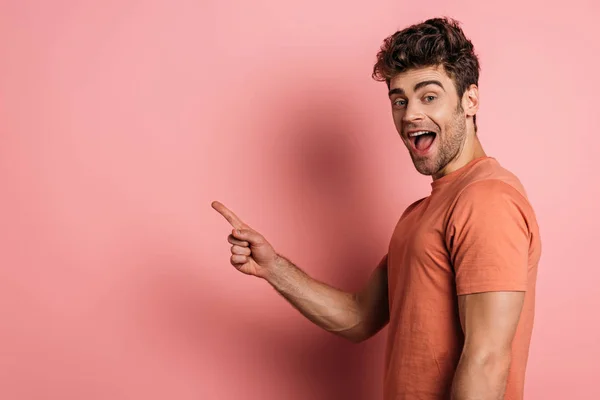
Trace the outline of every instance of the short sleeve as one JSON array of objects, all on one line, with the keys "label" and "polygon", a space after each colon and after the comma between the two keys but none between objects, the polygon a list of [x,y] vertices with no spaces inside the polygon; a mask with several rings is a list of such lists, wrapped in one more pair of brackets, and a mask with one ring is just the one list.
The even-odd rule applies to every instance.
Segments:
[{"label": "short sleeve", "polygon": [[525,197],[517,190],[505,182],[497,180],[486,180],[470,184],[458,197],[449,218],[446,234],[446,240],[455,274],[457,294],[461,295],[481,292],[498,291],[525,291],[527,287],[527,279],[530,237],[528,225],[529,205]]}]

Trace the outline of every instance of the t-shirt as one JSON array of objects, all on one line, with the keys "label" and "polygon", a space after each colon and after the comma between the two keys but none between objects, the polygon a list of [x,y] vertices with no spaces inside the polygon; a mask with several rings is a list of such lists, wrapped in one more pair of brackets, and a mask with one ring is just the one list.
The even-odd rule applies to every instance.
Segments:
[{"label": "t-shirt", "polygon": [[505,395],[505,400],[519,400],[523,398],[524,380],[534,316],[534,306],[537,270],[541,252],[541,243],[536,217],[518,178],[500,165],[496,159],[489,157],[479,157],[460,169],[432,182],[432,190],[429,196],[412,204],[404,211],[391,237],[387,258],[390,320],[385,361],[384,396],[386,400],[434,400],[449,399],[455,371],[465,342],[458,311],[458,296],[480,292],[499,291],[526,291],[525,300],[516,334],[512,346],[512,357]]}]

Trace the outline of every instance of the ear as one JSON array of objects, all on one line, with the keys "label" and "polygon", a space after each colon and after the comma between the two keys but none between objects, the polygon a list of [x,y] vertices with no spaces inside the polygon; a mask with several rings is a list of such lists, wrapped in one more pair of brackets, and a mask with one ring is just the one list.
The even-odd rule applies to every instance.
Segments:
[{"label": "ear", "polygon": [[463,108],[465,112],[465,116],[470,117],[474,116],[477,112],[479,108],[479,95],[478,88],[474,83],[468,87],[463,96]]}]

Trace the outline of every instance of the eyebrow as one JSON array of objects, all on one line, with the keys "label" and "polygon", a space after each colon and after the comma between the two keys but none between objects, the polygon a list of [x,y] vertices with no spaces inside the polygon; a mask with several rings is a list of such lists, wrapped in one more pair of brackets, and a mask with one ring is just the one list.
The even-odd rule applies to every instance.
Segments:
[{"label": "eyebrow", "polygon": [[[437,80],[428,80],[426,81],[422,81],[418,83],[414,86],[414,91],[416,91],[423,87],[430,85],[436,85],[440,87],[441,89],[445,91],[445,90],[441,82]],[[395,94],[404,94],[405,92],[403,89],[399,88],[395,88],[390,90],[389,89],[388,96],[391,96],[390,97]]]}]

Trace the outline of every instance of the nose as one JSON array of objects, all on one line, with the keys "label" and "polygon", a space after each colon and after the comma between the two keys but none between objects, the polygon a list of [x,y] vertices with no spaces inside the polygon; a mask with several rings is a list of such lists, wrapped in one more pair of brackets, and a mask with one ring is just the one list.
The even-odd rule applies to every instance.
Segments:
[{"label": "nose", "polygon": [[412,124],[417,123],[423,121],[425,117],[418,103],[412,102],[406,106],[405,112],[402,118],[403,124]]}]

